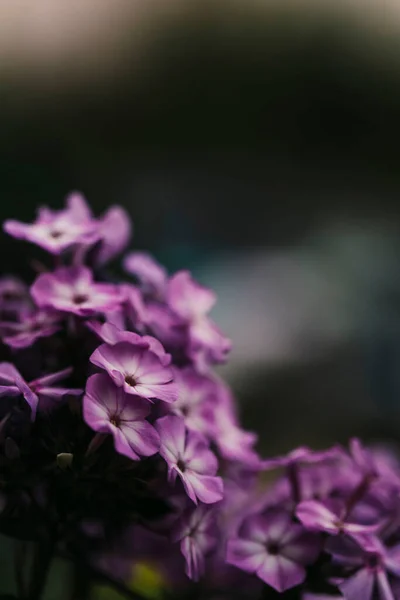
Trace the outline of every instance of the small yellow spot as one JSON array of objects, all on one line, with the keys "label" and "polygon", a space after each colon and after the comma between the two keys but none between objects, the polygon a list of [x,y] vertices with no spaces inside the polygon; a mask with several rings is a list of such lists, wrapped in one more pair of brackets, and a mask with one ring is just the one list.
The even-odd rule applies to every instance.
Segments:
[{"label": "small yellow spot", "polygon": [[166,582],[164,577],[156,567],[148,563],[142,562],[138,562],[133,566],[130,587],[135,591],[152,600],[158,600],[163,597],[163,592],[166,587]]}]

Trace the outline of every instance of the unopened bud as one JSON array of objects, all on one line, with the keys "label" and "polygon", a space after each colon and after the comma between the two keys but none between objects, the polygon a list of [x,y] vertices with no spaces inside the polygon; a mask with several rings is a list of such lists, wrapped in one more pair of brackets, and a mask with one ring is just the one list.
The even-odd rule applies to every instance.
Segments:
[{"label": "unopened bud", "polygon": [[60,469],[63,469],[70,468],[72,464],[73,460],[73,454],[71,453],[59,453],[57,456],[57,464]]}]

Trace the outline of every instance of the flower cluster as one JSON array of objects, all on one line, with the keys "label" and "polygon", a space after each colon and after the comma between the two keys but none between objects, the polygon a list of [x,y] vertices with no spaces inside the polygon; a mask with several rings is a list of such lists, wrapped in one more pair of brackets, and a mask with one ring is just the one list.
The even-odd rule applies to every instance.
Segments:
[{"label": "flower cluster", "polygon": [[[400,598],[400,466],[392,452],[366,448],[354,438],[348,450],[338,446],[318,453],[302,446],[283,456],[262,461],[255,450],[256,435],[241,429],[230,389],[213,368],[226,359],[231,344],[208,315],[216,297],[184,270],[171,275],[146,252],[129,252],[121,261],[127,277],[121,283],[104,276],[106,265],[126,249],[132,231],[129,219],[121,207],[113,207],[96,219],[79,193],[68,196],[65,210],[42,209],[31,225],[9,220],[3,226],[8,234],[36,245],[47,253],[29,285],[10,275],[0,279],[0,533],[37,543],[38,565],[34,562],[28,590],[20,590],[20,598],[38,600],[43,584],[44,565],[50,551],[75,563],[79,571],[104,580],[133,597],[127,583],[142,563],[156,570],[164,591],[173,589],[175,596],[222,599],[279,597],[306,600],[395,600]],[[201,579],[195,595],[191,586]],[[81,588],[73,597],[85,598]],[[271,481],[264,490],[263,479]]]},{"label": "flower cluster", "polygon": [[348,452],[338,446],[324,452],[314,452],[303,446],[285,456],[263,462],[263,470],[283,469],[283,473],[250,510],[242,512],[242,519],[234,535],[227,543],[227,562],[253,574],[277,591],[283,593],[294,588],[300,590],[296,597],[311,600],[325,600],[331,598],[344,598],[348,600],[395,600],[400,598],[400,466],[395,457],[382,449],[366,449],[358,439],[352,439]]},{"label": "flower cluster", "polygon": [[0,279],[0,332],[1,342],[0,383],[0,489],[1,499],[0,529],[15,537],[37,541],[45,531],[54,536],[55,549],[74,559],[78,555],[91,564],[111,564],[114,545],[129,537],[129,548],[137,548],[137,536],[160,537],[177,549],[189,578],[198,579],[205,569],[205,555],[222,543],[217,534],[217,515],[223,512],[224,482],[230,471],[256,471],[261,463],[254,449],[255,435],[241,430],[230,390],[213,371],[213,366],[225,360],[231,344],[208,315],[216,299],[213,292],[196,282],[186,270],[171,275],[147,253],[131,251],[122,261],[127,276],[122,283],[103,279],[104,266],[124,250],[131,236],[131,222],[122,208],[113,207],[99,219],[94,217],[82,195],[71,193],[63,210],[40,209],[36,220],[29,224],[8,219],[3,229],[12,236],[38,246],[47,253],[30,286],[10,275]]}]

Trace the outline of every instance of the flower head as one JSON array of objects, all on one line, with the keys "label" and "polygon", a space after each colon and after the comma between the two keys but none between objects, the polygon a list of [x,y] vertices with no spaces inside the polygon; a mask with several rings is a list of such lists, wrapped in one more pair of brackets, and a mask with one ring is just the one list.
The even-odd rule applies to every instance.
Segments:
[{"label": "flower head", "polygon": [[183,420],[176,416],[166,416],[156,421],[156,427],[160,435],[161,444],[160,453],[167,463],[170,481],[174,481],[179,476],[190,499],[195,503],[199,500],[207,504],[218,502],[223,496],[223,484],[221,478],[216,476],[218,465],[216,457],[211,451],[205,438],[199,433],[187,430]]},{"label": "flower head", "polygon": [[338,587],[346,600],[371,600],[375,597],[379,600],[395,600],[396,596],[393,591],[389,575],[400,578],[400,544],[387,549],[379,539],[372,535],[359,535],[356,540],[344,537],[328,540],[327,550],[331,555],[335,564],[342,566],[347,576],[340,578]]},{"label": "flower head", "polygon": [[122,296],[116,285],[93,282],[93,273],[87,267],[61,267],[53,273],[44,273],[39,276],[31,287],[31,293],[34,300],[40,308],[50,308],[80,316],[89,316],[114,310],[122,303]]},{"label": "flower head", "polygon": [[231,347],[231,343],[229,339],[223,336],[215,324],[207,315],[215,303],[216,299],[215,294],[210,290],[202,286],[193,280],[189,272],[185,271],[180,271],[171,278],[168,283],[167,296],[168,304],[174,312],[186,325],[188,329],[188,353],[199,367],[203,368],[209,361],[218,363],[224,361]]},{"label": "flower head", "polygon": [[38,213],[38,217],[34,223],[28,224],[13,220],[9,220],[4,223],[4,230],[14,237],[31,242],[56,255],[76,244],[82,243],[86,244],[92,243],[98,239],[98,234],[89,209],[82,195],[77,193],[71,193],[67,199],[67,208],[57,211],[46,208],[41,208]]},{"label": "flower head", "polygon": [[127,394],[120,388],[116,387],[106,374],[95,374],[88,379],[83,404],[83,412],[86,423],[95,431],[113,436],[116,451],[134,460],[139,460],[141,456],[149,456],[155,454],[159,448],[159,436],[156,430],[146,419],[150,412],[149,404],[140,397]]},{"label": "flower head", "polygon": [[[140,396],[149,400],[157,399],[166,402],[174,402],[177,397],[177,389],[173,381],[173,375],[171,369],[165,365],[165,353],[160,355],[150,349],[150,345],[155,349],[155,344],[141,336],[133,334],[127,336],[126,340],[111,344],[103,344],[95,350],[90,359],[93,364],[106,370],[117,386],[122,387],[126,393]],[[157,344],[156,351],[160,350]]]},{"label": "flower head", "polygon": [[283,592],[303,582],[306,575],[304,566],[313,562],[319,554],[321,546],[319,538],[293,522],[290,515],[284,511],[277,510],[261,515],[250,516],[244,523],[237,538],[228,541],[227,554],[227,562],[251,573],[255,573],[259,578],[279,592]]},{"label": "flower head", "polygon": [[217,526],[215,520],[215,514],[212,508],[206,505],[200,505],[184,512],[175,526],[172,535],[173,541],[180,541],[181,551],[185,559],[186,567],[186,573],[189,578],[196,581],[203,575],[205,568],[205,556],[209,552],[217,545]]}]

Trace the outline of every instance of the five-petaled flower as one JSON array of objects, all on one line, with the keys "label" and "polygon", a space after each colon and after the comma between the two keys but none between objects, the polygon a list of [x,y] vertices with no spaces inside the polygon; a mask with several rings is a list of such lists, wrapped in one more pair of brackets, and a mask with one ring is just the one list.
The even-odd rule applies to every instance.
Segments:
[{"label": "five-petaled flower", "polygon": [[279,592],[283,592],[303,582],[306,575],[305,566],[314,562],[321,550],[321,545],[319,537],[309,532],[303,527],[293,522],[290,514],[282,510],[271,510],[270,512],[249,517],[243,524],[237,538],[228,541],[227,552],[227,562],[251,573],[255,573],[259,578]]},{"label": "five-petaled flower", "polygon": [[50,308],[84,317],[115,310],[121,304],[123,297],[118,287],[112,284],[97,283],[93,281],[93,275],[91,270],[85,267],[61,267],[53,273],[42,273],[32,285],[31,292],[33,299],[40,308]]},{"label": "five-petaled flower", "polygon": [[134,460],[139,460],[141,456],[151,456],[159,450],[159,436],[156,430],[146,419],[150,412],[150,405],[142,398],[125,393],[121,388],[117,388],[106,374],[96,374],[89,377],[83,402],[83,412],[86,423],[94,430],[103,434],[112,434],[116,451]]},{"label": "five-petaled flower", "polygon": [[214,509],[207,505],[201,504],[184,512],[178,522],[175,526],[171,537],[173,541],[180,542],[181,551],[185,559],[186,565],[186,573],[190,579],[197,581],[203,575],[205,568],[205,557],[217,544],[215,514]]},{"label": "five-petaled flower", "polygon": [[92,363],[106,371],[117,386],[122,387],[126,393],[140,396],[149,400],[157,399],[166,402],[174,402],[177,398],[177,388],[173,380],[172,370],[165,363],[164,358],[149,349],[149,341],[138,336],[136,340],[132,337],[126,338],[130,341],[121,341],[114,344],[103,344],[95,350],[90,359]]},{"label": "five-petaled flower", "polygon": [[223,496],[223,483],[221,478],[217,476],[218,462],[216,457],[210,449],[207,440],[199,432],[188,431],[183,420],[177,416],[166,416],[156,421],[156,427],[160,435],[161,442],[160,453],[168,465],[169,478],[172,483],[178,475],[181,479],[187,494],[196,505],[198,500],[207,504],[218,502]]}]

